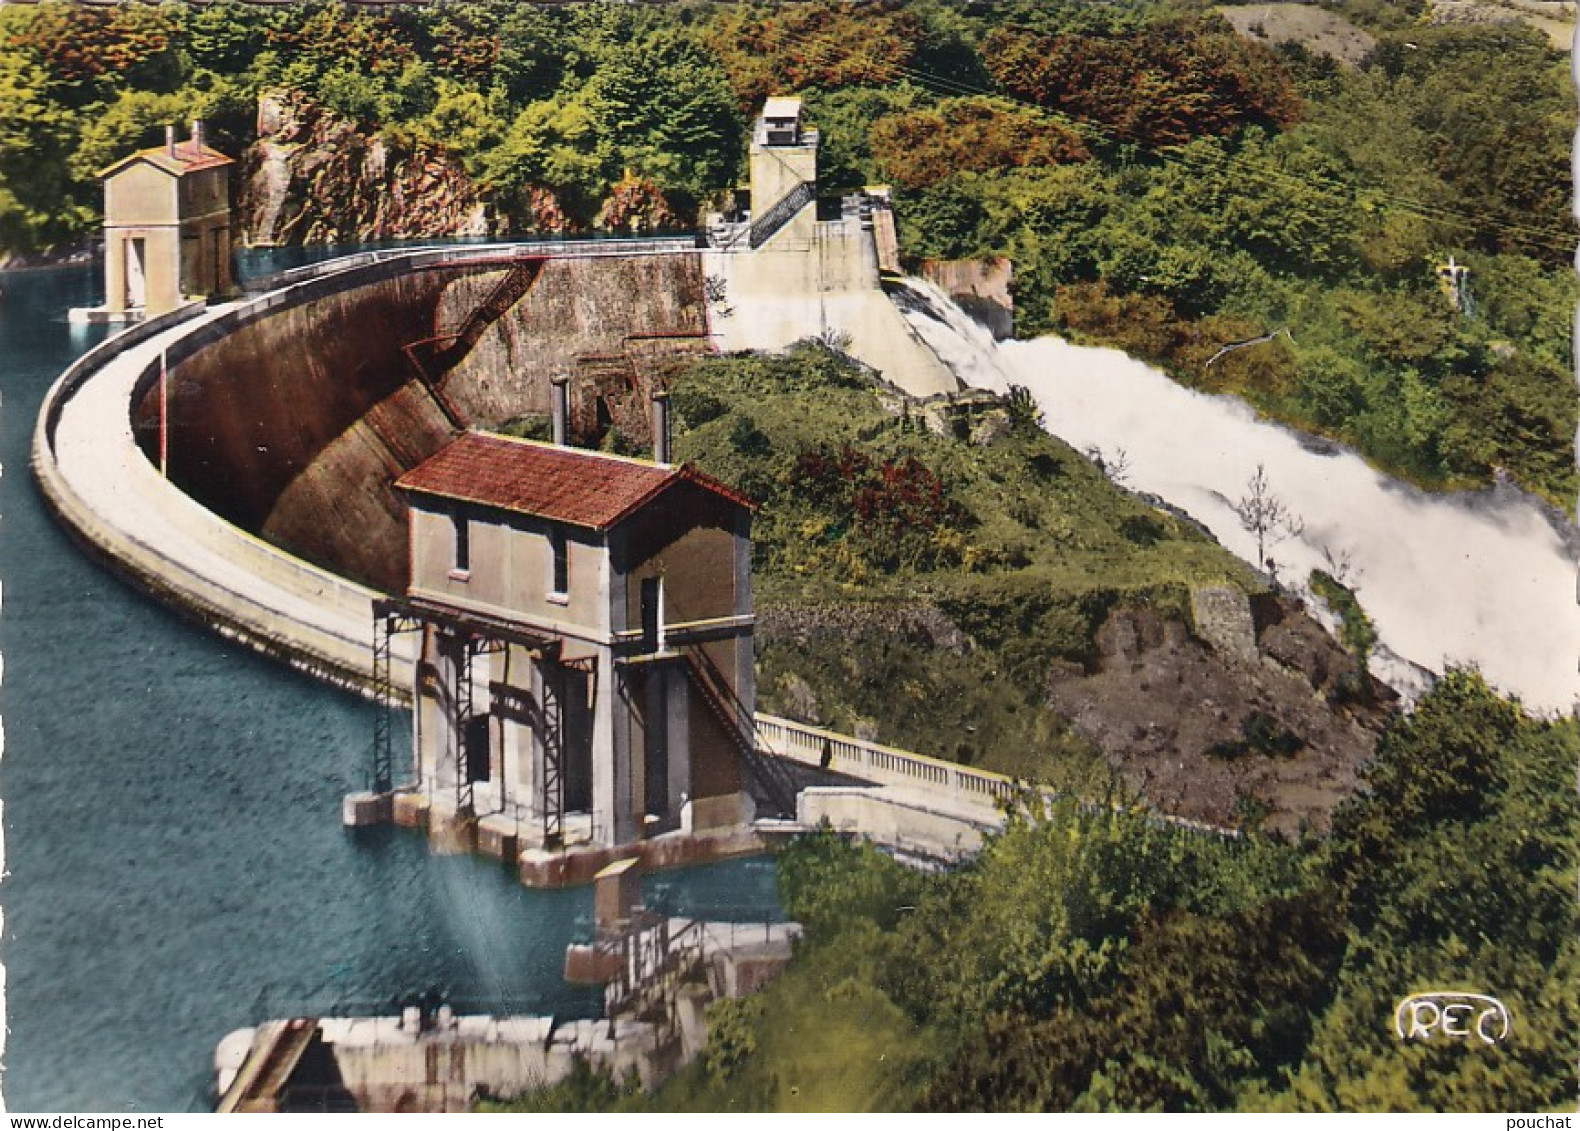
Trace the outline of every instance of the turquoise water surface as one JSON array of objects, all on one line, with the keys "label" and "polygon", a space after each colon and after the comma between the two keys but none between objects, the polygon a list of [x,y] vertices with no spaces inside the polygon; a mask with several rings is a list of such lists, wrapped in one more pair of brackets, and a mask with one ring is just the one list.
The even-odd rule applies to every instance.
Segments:
[{"label": "turquoise water surface", "polygon": [[[286,1011],[378,1008],[397,996],[436,987],[495,1007],[595,1016],[599,995],[560,981],[565,944],[591,933],[591,891],[530,892],[501,866],[480,859],[431,857],[421,836],[393,828],[350,834],[339,826],[340,798],[363,783],[371,738],[371,705],[255,656],[154,604],[84,557],[48,515],[27,469],[34,421],[43,393],[66,366],[106,331],[66,325],[66,308],[96,301],[96,271],[73,267],[0,274],[0,621],[4,880],[0,884],[7,1029],[0,1092],[9,1111],[191,1110],[209,1106],[213,1047],[228,1031]],[[747,860],[651,878],[652,901],[675,913],[778,919],[772,862]],[[282,268],[254,255],[253,269]]]}]

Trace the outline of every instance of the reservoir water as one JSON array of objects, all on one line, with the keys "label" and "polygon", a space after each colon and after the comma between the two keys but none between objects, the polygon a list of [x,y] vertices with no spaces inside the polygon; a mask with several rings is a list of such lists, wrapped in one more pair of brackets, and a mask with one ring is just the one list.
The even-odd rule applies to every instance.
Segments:
[{"label": "reservoir water", "polygon": [[[67,326],[66,309],[95,301],[96,271],[75,267],[0,275],[0,623],[4,879],[0,886],[6,1024],[0,1092],[9,1111],[178,1111],[208,1107],[213,1047],[228,1031],[283,1012],[385,1003],[396,995],[442,986],[456,998],[567,1016],[596,1016],[599,995],[560,981],[565,945],[591,934],[591,891],[527,892],[501,866],[478,859],[433,857],[420,836],[393,828],[353,835],[339,827],[340,797],[363,784],[370,741],[370,707],[224,641],[144,598],[86,559],[47,515],[28,471],[29,445],[41,396],[63,369],[106,331]],[[779,917],[772,862],[746,860],[648,878],[649,904],[675,913],[752,920]],[[255,258],[257,271],[287,266]]]},{"label": "reservoir water", "polygon": [[1238,398],[1197,394],[1121,351],[1076,346],[1054,337],[997,344],[929,284],[914,280],[907,315],[913,326],[968,384],[1003,392],[1011,383],[1030,389],[1050,431],[1081,451],[1098,450],[1111,467],[1123,457],[1125,486],[1160,497],[1202,522],[1232,552],[1255,563],[1255,537],[1242,526],[1236,507],[1260,465],[1273,492],[1305,525],[1302,533],[1269,548],[1281,580],[1299,589],[1313,568],[1331,568],[1330,560],[1347,560],[1349,581],[1376,625],[1386,651],[1373,666],[1376,674],[1407,692],[1420,690],[1422,669],[1439,672],[1448,664],[1475,664],[1490,683],[1540,712],[1568,712],[1580,694],[1580,606],[1575,599],[1580,530],[1550,507],[1508,485],[1475,493],[1432,494],[1393,479],[1341,446],[1263,420]]}]

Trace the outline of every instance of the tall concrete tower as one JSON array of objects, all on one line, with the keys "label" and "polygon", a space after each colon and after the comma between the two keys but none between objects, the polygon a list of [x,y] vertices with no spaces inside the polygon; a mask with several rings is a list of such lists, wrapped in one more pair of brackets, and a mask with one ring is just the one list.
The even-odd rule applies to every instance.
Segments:
[{"label": "tall concrete tower", "polygon": [[768,99],[755,127],[750,150],[752,248],[758,248],[772,242],[775,249],[810,248],[816,237],[816,213],[818,132],[803,125],[801,100],[797,98],[778,97]]}]

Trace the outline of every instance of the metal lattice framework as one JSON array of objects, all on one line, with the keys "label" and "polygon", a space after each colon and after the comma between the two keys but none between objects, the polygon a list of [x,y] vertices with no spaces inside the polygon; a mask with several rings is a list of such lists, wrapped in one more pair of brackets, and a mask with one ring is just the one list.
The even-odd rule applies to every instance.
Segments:
[{"label": "metal lattice framework", "polygon": [[451,748],[455,787],[457,813],[472,814],[475,809],[474,779],[470,763],[470,730],[476,715],[474,693],[474,667],[476,657],[504,651],[506,641],[452,629],[457,644],[455,662],[453,666]]},{"label": "metal lattice framework", "polygon": [[565,790],[564,785],[565,727],[563,704],[565,672],[559,665],[542,665],[542,719],[543,772],[541,776],[541,802],[543,842],[546,847],[557,847],[563,843],[564,833]]},{"label": "metal lattice framework", "polygon": [[374,627],[372,638],[373,659],[372,672],[375,703],[372,760],[372,790],[379,794],[389,793],[393,787],[393,760],[392,737],[393,714],[397,706],[391,668],[391,640],[395,634],[421,630],[423,622],[400,603],[381,599],[373,602]]},{"label": "metal lattice framework", "polygon": [[541,740],[543,755],[540,797],[543,843],[548,847],[556,847],[563,841],[565,805],[563,764],[565,740],[562,702],[564,670],[560,664],[539,661],[542,691],[537,701],[521,689],[500,684],[490,685],[495,704],[506,717],[524,721]]},{"label": "metal lattice framework", "polygon": [[[544,692],[542,705],[534,703],[530,695],[504,684],[490,683],[491,703],[528,722],[543,738],[545,757],[543,805],[545,838],[562,839],[564,819],[563,759],[564,755],[563,682],[567,671],[595,671],[594,660],[560,661],[561,640],[551,634],[481,614],[452,609],[420,598],[381,598],[374,601],[373,686],[377,703],[374,726],[373,774],[376,791],[389,792],[393,782],[392,715],[398,704],[392,674],[392,639],[395,634],[437,628],[451,641],[454,660],[448,686],[436,682],[433,689],[447,693],[451,725],[447,758],[453,770],[457,812],[472,812],[476,800],[469,763],[468,731],[477,714],[475,699],[475,659],[480,656],[502,652],[511,645],[523,646],[542,667]],[[425,668],[419,655],[416,669],[420,674]]]}]

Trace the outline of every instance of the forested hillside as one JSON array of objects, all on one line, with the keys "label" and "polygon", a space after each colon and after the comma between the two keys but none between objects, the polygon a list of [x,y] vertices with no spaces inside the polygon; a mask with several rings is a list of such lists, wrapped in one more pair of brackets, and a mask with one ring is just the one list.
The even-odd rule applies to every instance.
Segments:
[{"label": "forested hillside", "polygon": [[[791,5],[528,5],[476,3],[370,11],[317,3],[262,7],[223,2],[199,6],[15,4],[0,8],[0,253],[68,246],[90,235],[98,218],[94,171],[139,145],[156,143],[164,123],[203,115],[233,153],[251,142],[259,93],[295,89],[403,145],[451,152],[514,230],[694,220],[737,182],[749,115],[768,92],[802,92],[823,132],[825,192],[883,179],[895,186],[906,252],[920,256],[1008,255],[1016,263],[1020,333],[1056,330],[1151,357],[1194,385],[1240,392],[1266,413],[1351,442],[1384,467],[1431,486],[1474,485],[1502,472],[1564,506],[1576,491],[1570,315],[1575,301],[1568,159],[1574,112],[1564,60],[1539,33],[1514,26],[1424,27],[1419,3],[1330,5],[1368,24],[1377,44],[1360,66],[1240,37],[1201,0],[1118,3],[817,2]],[[1456,311],[1439,275],[1451,256],[1470,271]],[[1270,334],[1277,337],[1218,357],[1221,347]]]}]

